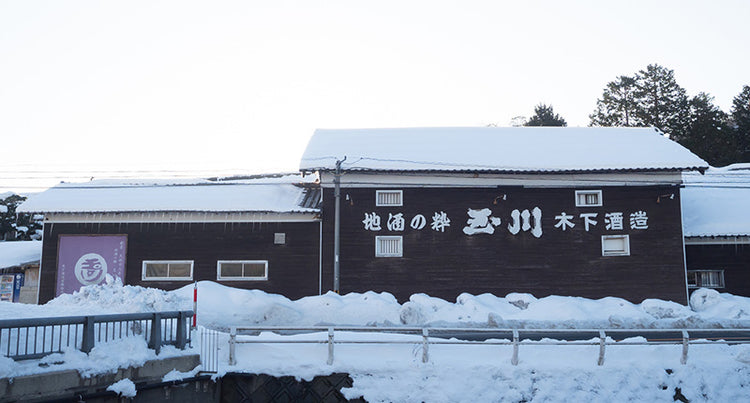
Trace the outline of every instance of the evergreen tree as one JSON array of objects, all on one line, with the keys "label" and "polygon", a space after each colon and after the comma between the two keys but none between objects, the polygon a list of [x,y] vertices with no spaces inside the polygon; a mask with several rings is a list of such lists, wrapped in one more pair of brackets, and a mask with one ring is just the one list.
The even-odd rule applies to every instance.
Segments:
[{"label": "evergreen tree", "polygon": [[638,72],[635,78],[635,97],[637,101],[636,115],[642,125],[658,127],[677,142],[686,135],[687,128],[689,124],[690,104],[685,89],[679,86],[674,78],[674,71],[655,64],[648,65],[646,69]]},{"label": "evergreen tree", "polygon": [[552,105],[538,104],[534,110],[534,114],[523,126],[567,126],[566,121],[558,114],[554,113]]},{"label": "evergreen tree", "polygon": [[637,104],[635,97],[635,78],[627,76],[620,76],[614,81],[608,83],[604,90],[602,98],[597,100],[597,108],[595,112],[588,116],[591,120],[590,126],[642,126],[639,119],[636,115],[635,111]]},{"label": "evergreen tree", "polygon": [[673,70],[654,64],[649,66],[632,76],[621,76],[606,85],[601,98],[597,100],[597,109],[589,116],[591,120],[590,126],[654,126],[669,134],[675,141],[686,135],[690,117],[690,103],[685,90],[676,83]]},{"label": "evergreen tree", "polygon": [[731,128],[728,123],[728,115],[713,104],[713,97],[702,92],[690,100],[690,117],[688,126],[684,136],[678,142],[714,166],[723,166],[735,161],[738,155],[736,146]]},{"label": "evergreen tree", "polygon": [[26,197],[15,194],[0,199],[0,241],[5,240],[22,240],[41,239],[41,235],[37,234],[37,230],[42,230],[42,216],[32,216],[28,214],[16,214],[16,207],[26,200]]},{"label": "evergreen tree", "polygon": [[735,139],[739,155],[735,162],[750,162],[750,86],[745,85],[740,94],[733,99],[733,107],[731,113],[731,118],[735,135]]}]

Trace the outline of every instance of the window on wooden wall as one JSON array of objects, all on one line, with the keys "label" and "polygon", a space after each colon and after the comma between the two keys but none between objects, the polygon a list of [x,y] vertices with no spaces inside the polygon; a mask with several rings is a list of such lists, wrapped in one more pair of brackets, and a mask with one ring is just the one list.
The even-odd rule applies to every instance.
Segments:
[{"label": "window on wooden wall", "polygon": [[242,261],[236,260],[223,260],[217,262],[217,280],[236,280],[243,281],[268,280],[268,261],[264,260],[246,260]]},{"label": "window on wooden wall", "polygon": [[601,237],[602,245],[602,256],[626,256],[630,255],[629,240],[629,235],[606,235]]},{"label": "window on wooden wall", "polygon": [[693,288],[697,288],[701,287],[708,288],[725,288],[724,274],[724,270],[688,270],[687,277],[688,287]]},{"label": "window on wooden wall", "polygon": [[142,280],[167,281],[192,280],[193,276],[193,260],[188,261],[143,261],[142,268]]},{"label": "window on wooden wall", "polygon": [[403,192],[400,190],[376,190],[376,206],[403,206]]},{"label": "window on wooden wall", "polygon": [[575,201],[577,207],[590,207],[601,206],[603,205],[602,196],[602,190],[579,190],[575,192]]},{"label": "window on wooden wall", "polygon": [[403,257],[403,236],[375,236],[375,257]]}]

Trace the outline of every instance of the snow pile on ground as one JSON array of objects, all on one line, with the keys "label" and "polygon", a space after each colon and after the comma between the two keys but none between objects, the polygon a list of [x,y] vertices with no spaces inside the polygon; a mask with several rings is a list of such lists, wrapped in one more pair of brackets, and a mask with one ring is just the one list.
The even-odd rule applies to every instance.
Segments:
[{"label": "snow pile on ground", "polygon": [[[672,401],[678,392],[691,401],[746,401],[750,391],[750,347],[745,345],[705,344],[691,345],[687,365],[680,364],[682,344],[640,346],[624,344],[645,341],[642,337],[634,337],[606,347],[604,365],[598,366],[599,347],[595,339],[591,345],[552,346],[529,343],[520,346],[518,366],[511,365],[513,349],[510,345],[471,344],[462,346],[441,344],[435,338],[429,346],[429,361],[423,364],[421,336],[413,335],[336,332],[335,337],[339,342],[355,340],[357,344],[335,344],[333,365],[327,365],[327,332],[289,336],[265,332],[257,336],[238,336],[238,341],[254,341],[236,345],[237,365],[227,366],[228,352],[220,351],[220,373],[229,372],[265,373],[277,376],[292,376],[309,380],[316,376],[334,373],[349,373],[353,380],[352,387],[341,390],[347,398],[363,397],[370,402],[414,402],[577,401],[596,402],[629,401]],[[406,344],[362,344],[364,340],[397,341]],[[290,344],[290,340],[321,341],[321,344]],[[223,335],[220,344],[228,339]]]},{"label": "snow pile on ground", "polygon": [[192,309],[192,305],[189,300],[174,293],[158,289],[135,286],[123,285],[120,279],[113,280],[109,275],[105,284],[99,286],[95,285],[82,287],[79,291],[72,294],[64,294],[50,301],[47,305],[52,308],[70,306],[77,306],[85,310],[104,309],[111,313],[169,311]]},{"label": "snow pile on ground", "polygon": [[[688,363],[681,365],[682,344],[639,346],[626,344],[645,340],[638,337],[607,345],[604,366],[598,366],[599,347],[597,338],[588,345],[551,346],[528,341],[520,346],[518,366],[511,365],[512,346],[477,343],[469,345],[441,344],[439,338],[431,338],[428,363],[422,362],[423,348],[421,335],[381,333],[335,332],[336,341],[358,341],[352,344],[335,344],[333,364],[328,365],[327,332],[283,336],[269,331],[254,335],[237,335],[236,365],[229,365],[228,333],[219,333],[219,374],[238,371],[308,379],[337,372],[351,374],[354,385],[341,391],[349,398],[363,397],[368,401],[430,402],[491,401],[671,401],[683,397],[692,401],[745,401],[750,392],[750,345],[690,344]],[[181,351],[166,345],[158,357],[200,352],[203,327],[223,330],[231,326],[373,325],[378,326],[598,328],[732,327],[749,326],[750,299],[703,289],[693,292],[690,307],[667,301],[650,299],[638,304],[611,297],[596,300],[556,296],[537,298],[529,294],[512,293],[505,296],[460,294],[455,303],[417,293],[401,305],[391,294],[370,292],[340,296],[332,293],[295,300],[254,290],[233,289],[211,282],[199,282],[198,332],[193,334],[192,349]],[[110,280],[105,285],[84,287],[79,292],[57,298],[43,306],[0,303],[0,317],[58,316],[163,310],[192,309],[193,285],[170,292],[123,284]],[[85,376],[116,371],[120,368],[139,365],[157,357],[140,336],[97,344],[89,355],[72,349],[37,360],[15,362],[0,356],[0,378],[61,369],[76,369]],[[110,390],[127,395],[135,391],[125,380],[112,385]],[[193,373],[170,372],[163,380],[180,379]],[[316,341],[304,344],[288,343],[295,340]],[[375,340],[377,344],[361,343]]]},{"label": "snow pile on ground", "polygon": [[[399,304],[391,294],[368,292],[361,294],[353,293],[341,296],[331,292],[321,296],[305,297],[295,302],[281,295],[269,294],[259,290],[247,290],[228,287],[209,281],[198,282],[198,323],[207,327],[219,329],[227,329],[232,325],[281,326],[308,326],[324,324],[373,325],[388,323],[399,324]],[[193,284],[172,292],[178,297],[193,300]]]},{"label": "snow pile on ground", "polygon": [[[490,294],[473,295],[465,293],[458,296],[455,303],[422,294],[414,294],[402,305],[391,294],[370,292],[340,295],[330,292],[323,295],[307,297],[294,301],[280,295],[269,294],[262,291],[235,289],[212,282],[198,282],[198,323],[210,328],[225,330],[232,326],[307,326],[322,325],[385,326],[542,328],[707,328],[750,327],[750,298],[718,293],[707,289],[697,290],[693,295],[695,309],[670,301],[648,299],[637,305],[621,298],[609,297],[595,300],[578,297],[551,296],[538,299],[529,294],[513,293],[501,298]],[[184,299],[192,299],[193,285],[171,292]],[[701,304],[699,299],[709,299]]]},{"label": "snow pile on ground", "polygon": [[[198,323],[209,328],[226,331],[232,326],[311,326],[322,325],[534,328],[726,328],[750,327],[750,298],[721,293],[710,289],[698,289],[691,295],[690,307],[669,301],[651,299],[635,304],[621,298],[609,297],[595,300],[578,297],[552,296],[537,298],[529,294],[513,293],[500,297],[489,294],[474,295],[463,293],[452,302],[422,294],[414,294],[402,305],[391,294],[371,292],[340,295],[330,292],[293,301],[283,296],[260,291],[232,288],[208,281],[198,282]],[[193,284],[171,291],[124,285],[118,280],[108,279],[107,284],[82,287],[80,291],[60,296],[41,306],[0,302],[0,318],[10,318],[185,310],[192,310]]]},{"label": "snow pile on ground", "polygon": [[192,350],[180,350],[172,346],[163,346],[158,357],[154,350],[148,348],[146,341],[142,336],[132,336],[105,342],[98,341],[94,348],[87,354],[74,348],[63,348],[63,352],[48,355],[38,360],[30,360],[16,361],[0,355],[0,377],[14,377],[38,373],[73,369],[78,371],[83,378],[106,373],[115,373],[119,368],[138,367],[151,360],[189,354],[197,354]]},{"label": "snow pile on ground", "polygon": [[709,318],[728,318],[746,323],[750,315],[750,298],[736,296],[731,294],[724,293],[720,293],[712,289],[698,289],[691,295],[690,302],[692,309],[704,317]]},{"label": "snow pile on ground", "polygon": [[358,374],[353,376],[353,387],[342,391],[347,398],[363,397],[369,402],[598,402],[676,402],[680,396],[691,402],[740,402],[747,401],[749,390],[748,379],[750,372],[746,366],[726,365],[704,368],[694,366],[676,367],[669,374],[665,368],[650,365],[589,369],[560,368],[556,369],[539,369],[534,365],[517,368],[511,368],[489,364],[470,368],[452,368],[449,372],[442,368],[432,367],[420,370],[402,371],[397,372],[386,370],[364,375]]},{"label": "snow pile on ground", "polygon": [[119,381],[109,386],[106,390],[114,392],[123,397],[127,397],[132,398],[136,396],[136,391],[135,384],[131,380],[126,378]]},{"label": "snow pile on ground", "polygon": [[158,289],[135,286],[123,285],[120,279],[113,279],[109,275],[104,284],[98,285],[85,286],[72,294],[64,294],[43,305],[34,305],[4,302],[0,302],[0,319],[90,315],[140,312],[191,310],[193,306],[191,300],[173,292]]}]

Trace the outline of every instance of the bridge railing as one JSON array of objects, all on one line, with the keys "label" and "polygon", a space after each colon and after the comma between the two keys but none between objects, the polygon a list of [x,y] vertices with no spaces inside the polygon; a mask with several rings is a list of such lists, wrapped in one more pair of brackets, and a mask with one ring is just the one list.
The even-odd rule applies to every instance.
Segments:
[{"label": "bridge railing", "polygon": [[[524,345],[542,346],[547,345],[564,346],[599,345],[597,365],[603,366],[607,346],[663,345],[667,344],[682,345],[680,361],[683,365],[687,363],[689,346],[703,344],[750,344],[750,329],[514,329],[472,328],[428,328],[406,327],[318,327],[232,327],[230,331],[229,344],[229,365],[236,365],[236,345],[246,343],[271,344],[326,344],[328,349],[327,365],[333,365],[335,344],[400,344],[421,345],[423,364],[430,361],[430,345],[512,345],[511,365],[518,365],[520,347]],[[338,332],[362,332],[416,335],[421,336],[420,341],[408,340],[358,339],[354,340],[337,339],[334,334]],[[286,335],[322,332],[326,338],[313,340],[246,338],[238,339],[238,335],[250,333],[255,335],[266,331]],[[483,337],[488,340],[476,341],[455,339],[467,335]],[[651,335],[651,339],[647,338],[643,341],[627,339],[636,336]],[[565,340],[565,338],[574,338],[577,340]]]},{"label": "bridge railing", "polygon": [[0,320],[0,354],[15,360],[35,359],[72,348],[88,353],[99,343],[135,336],[144,338],[152,349],[158,354],[163,345],[173,345],[182,350],[190,343],[189,320],[193,315],[193,311],[169,311],[165,312],[136,313],[80,316],[10,319]]}]

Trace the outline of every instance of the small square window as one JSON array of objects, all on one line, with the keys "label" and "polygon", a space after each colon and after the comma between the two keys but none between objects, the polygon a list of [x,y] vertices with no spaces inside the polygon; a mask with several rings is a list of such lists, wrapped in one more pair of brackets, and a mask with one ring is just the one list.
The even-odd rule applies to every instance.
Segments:
[{"label": "small square window", "polygon": [[238,281],[259,280],[268,280],[268,261],[264,260],[259,260],[255,261],[217,261],[217,280],[229,281],[234,280]]},{"label": "small square window", "polygon": [[602,190],[580,190],[575,192],[575,197],[576,207],[594,207],[603,205],[602,200]]},{"label": "small square window", "polygon": [[400,190],[376,190],[376,206],[403,206],[403,192]]},{"label": "small square window", "polygon": [[626,256],[630,255],[629,242],[629,235],[607,235],[601,237],[602,243],[602,256]]},{"label": "small square window", "polygon": [[274,236],[274,244],[281,245],[285,244],[286,242],[286,240],[285,233],[275,233]]},{"label": "small square window", "polygon": [[375,236],[375,257],[403,257],[403,240],[402,236]]},{"label": "small square window", "polygon": [[688,288],[697,288],[701,287],[708,288],[725,288],[724,275],[724,270],[690,270],[687,272],[688,284]]}]

